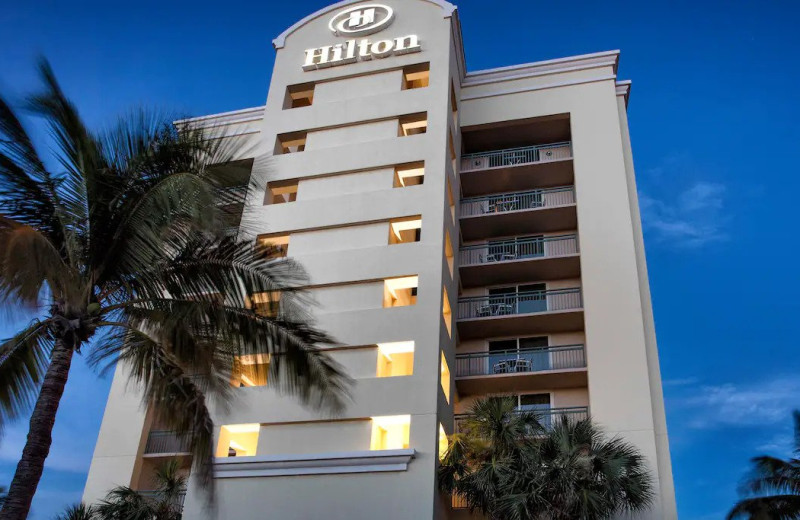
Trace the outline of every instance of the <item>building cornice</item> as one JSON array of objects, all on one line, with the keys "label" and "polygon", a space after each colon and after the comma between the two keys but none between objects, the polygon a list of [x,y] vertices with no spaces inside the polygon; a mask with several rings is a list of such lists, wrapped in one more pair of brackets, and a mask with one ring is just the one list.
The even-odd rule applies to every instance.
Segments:
[{"label": "building cornice", "polygon": [[[365,0],[344,0],[325,7],[303,18],[288,28],[272,41],[275,49],[280,49],[284,47],[286,38],[298,29],[316,18],[341,8],[364,1]],[[444,0],[424,0],[440,7],[444,12],[444,17],[447,18],[453,15],[456,10],[456,6]]]},{"label": "building cornice", "polygon": [[177,126],[190,125],[195,128],[199,128],[214,127],[222,125],[227,125],[259,121],[263,119],[266,107],[264,106],[250,108],[220,113],[177,120],[173,124]]},{"label": "building cornice", "polygon": [[629,101],[632,84],[631,80],[616,81],[616,95],[624,98],[626,108],[627,108]]},{"label": "building cornice", "polygon": [[472,94],[462,93],[461,101],[479,99],[533,91],[544,90],[562,87],[579,85],[584,84],[612,80],[616,79],[614,75],[607,75],[603,76],[598,76],[590,78],[565,81],[559,81],[531,86],[526,86],[515,88]]},{"label": "building cornice", "polygon": [[476,71],[467,73],[463,85],[465,87],[490,83],[513,80],[552,74],[592,69],[611,66],[615,75],[617,71],[620,50],[609,51],[529,63]]},{"label": "building cornice", "polygon": [[416,455],[415,449],[401,449],[395,450],[361,451],[311,454],[303,455],[286,455],[218,458],[214,460],[214,478],[244,478],[304,475],[341,474],[406,471],[409,463]]}]

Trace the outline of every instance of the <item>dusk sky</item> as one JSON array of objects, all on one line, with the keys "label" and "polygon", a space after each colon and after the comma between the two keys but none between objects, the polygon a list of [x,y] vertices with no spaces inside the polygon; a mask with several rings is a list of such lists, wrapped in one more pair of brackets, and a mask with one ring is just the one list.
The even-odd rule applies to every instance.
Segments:
[{"label": "dusk sky", "polygon": [[[800,313],[797,231],[800,184],[800,38],[797,31],[800,1],[691,0],[541,2],[528,0],[463,0],[458,3],[469,71],[615,49],[621,49],[620,79],[633,79],[629,115],[644,224],[679,513],[683,520],[721,519],[736,500],[736,487],[753,455],[764,453],[787,456],[791,446],[791,409],[800,407],[800,356],[796,330]],[[102,128],[130,109],[144,105],[183,115],[201,115],[263,105],[274,59],[271,40],[291,24],[328,3],[324,0],[240,2],[174,1],[105,2],[28,0],[4,3],[0,13],[0,92],[16,103],[38,86],[34,63],[40,54],[50,59],[61,83],[92,127]],[[105,405],[111,375],[101,376],[76,358],[54,431],[54,442],[30,518],[49,519],[66,505],[80,500]],[[0,441],[0,485],[9,484],[27,433],[27,419],[7,428]],[[0,336],[7,337],[23,322],[0,321]]]}]

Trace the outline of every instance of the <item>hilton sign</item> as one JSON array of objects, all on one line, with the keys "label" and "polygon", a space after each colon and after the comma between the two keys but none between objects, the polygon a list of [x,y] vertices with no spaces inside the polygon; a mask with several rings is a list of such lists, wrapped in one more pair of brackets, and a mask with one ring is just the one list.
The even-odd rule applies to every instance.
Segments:
[{"label": "hilton sign", "polygon": [[[385,58],[389,56],[420,52],[421,46],[417,35],[408,35],[401,37],[372,41],[366,38],[360,40],[350,39],[345,42],[306,50],[303,69],[307,71],[362,61]],[[330,20],[329,27],[335,35],[344,37],[371,35],[386,28],[394,21],[394,13],[391,7],[379,4],[371,4],[356,7],[340,12]]]}]

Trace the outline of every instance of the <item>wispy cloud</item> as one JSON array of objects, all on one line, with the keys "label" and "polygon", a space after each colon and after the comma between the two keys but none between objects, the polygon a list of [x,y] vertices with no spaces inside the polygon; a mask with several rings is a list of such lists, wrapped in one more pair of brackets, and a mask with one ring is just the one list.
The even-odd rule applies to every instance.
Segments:
[{"label": "wispy cloud", "polygon": [[699,429],[707,429],[731,426],[770,426],[790,421],[790,414],[800,401],[800,380],[794,377],[782,377],[763,382],[755,382],[744,385],[726,384],[694,388],[691,393],[673,403],[688,414],[687,426]]},{"label": "wispy cloud", "polygon": [[676,154],[664,158],[657,166],[645,170],[640,183],[640,207],[645,230],[661,242],[676,247],[697,247],[724,240],[728,238],[726,226],[729,219],[726,211],[727,187],[721,183],[708,180],[708,175],[686,155]]},{"label": "wispy cloud", "polygon": [[702,181],[698,181],[668,198],[656,198],[644,193],[640,193],[640,203],[644,228],[654,233],[661,240],[680,247],[695,247],[727,239],[727,234],[724,228],[726,220],[723,211],[726,189],[722,184]]}]

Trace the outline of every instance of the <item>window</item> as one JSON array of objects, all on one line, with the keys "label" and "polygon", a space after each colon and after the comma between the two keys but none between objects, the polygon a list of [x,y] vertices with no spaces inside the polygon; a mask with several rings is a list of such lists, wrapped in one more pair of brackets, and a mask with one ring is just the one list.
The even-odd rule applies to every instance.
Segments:
[{"label": "window", "polygon": [[427,114],[423,113],[424,114],[406,116],[399,119],[399,124],[398,137],[408,136],[422,134],[426,133],[427,129]]},{"label": "window", "polygon": [[445,235],[444,252],[446,261],[450,272],[451,278],[454,276],[454,253],[449,231],[445,231]]},{"label": "window", "polygon": [[415,242],[419,242],[421,238],[421,216],[408,217],[390,220],[389,231],[389,244],[398,244]]},{"label": "window", "polygon": [[425,171],[424,162],[421,162],[398,166],[395,168],[394,187],[397,188],[406,187],[423,184]]},{"label": "window", "polygon": [[295,132],[278,135],[275,154],[283,154],[303,152],[305,149],[306,140],[307,136],[307,132]]},{"label": "window", "polygon": [[451,81],[450,98],[451,108],[454,126],[458,128],[458,104],[456,95],[455,88]]},{"label": "window", "polygon": [[300,108],[313,105],[314,87],[315,89],[314,83],[306,83],[287,87],[286,97],[284,103],[284,109]]},{"label": "window", "polygon": [[268,317],[275,317],[279,314],[280,306],[280,299],[281,295],[280,291],[274,291],[268,292],[254,294],[251,298],[251,301],[255,312],[260,315]]},{"label": "window", "polygon": [[409,276],[407,277],[395,278],[385,280],[384,289],[384,307],[395,307],[415,305],[417,300],[418,276]]},{"label": "window", "polygon": [[384,450],[405,449],[409,448],[410,426],[410,415],[400,415],[396,416],[388,416],[372,417],[372,432],[370,449],[374,451],[377,450]]},{"label": "window", "polygon": [[454,224],[455,222],[455,205],[453,193],[450,180],[446,179],[447,194],[448,204],[451,214]]},{"label": "window", "polygon": [[234,362],[231,385],[235,387],[254,387],[267,385],[270,358],[270,354],[259,354],[255,355],[237,356]]},{"label": "window", "polygon": [[507,287],[490,289],[489,292],[490,299],[496,304],[507,304],[512,306],[516,306],[515,314],[521,314],[541,312],[547,311],[547,296],[545,283],[536,283]]},{"label": "window", "polygon": [[443,309],[442,311],[443,317],[449,336],[452,337],[452,314],[449,300],[446,288],[443,288]]},{"label": "window", "polygon": [[257,242],[257,250],[265,256],[269,258],[279,258],[286,257],[288,254],[290,235],[286,234],[287,235],[263,235],[258,237]]},{"label": "window", "polygon": [[429,84],[429,77],[430,63],[425,63],[407,67],[403,69],[403,89],[414,89],[427,87]]},{"label": "window", "polygon": [[438,456],[440,461],[443,459],[449,446],[448,439],[442,424],[439,422],[439,427],[438,436],[439,434],[438,443]]},{"label": "window", "polygon": [[256,455],[260,428],[260,424],[249,424],[227,425],[221,427],[219,437],[216,455],[218,457],[231,457],[252,456]]},{"label": "window", "polygon": [[454,144],[453,135],[450,133],[448,133],[449,144],[449,148],[451,160],[452,167],[454,174],[458,174],[457,165],[457,155],[456,148]]},{"label": "window", "polygon": [[282,204],[296,201],[298,189],[298,181],[295,180],[270,183],[268,185],[268,204]]},{"label": "window", "polygon": [[446,360],[445,356],[443,352],[441,352],[441,365],[440,369],[441,373],[441,378],[440,380],[442,389],[446,400],[449,404],[450,398],[451,377],[449,367]]},{"label": "window", "polygon": [[415,343],[412,341],[404,341],[402,342],[382,343],[378,344],[378,354],[377,377],[392,377],[412,375]]}]

